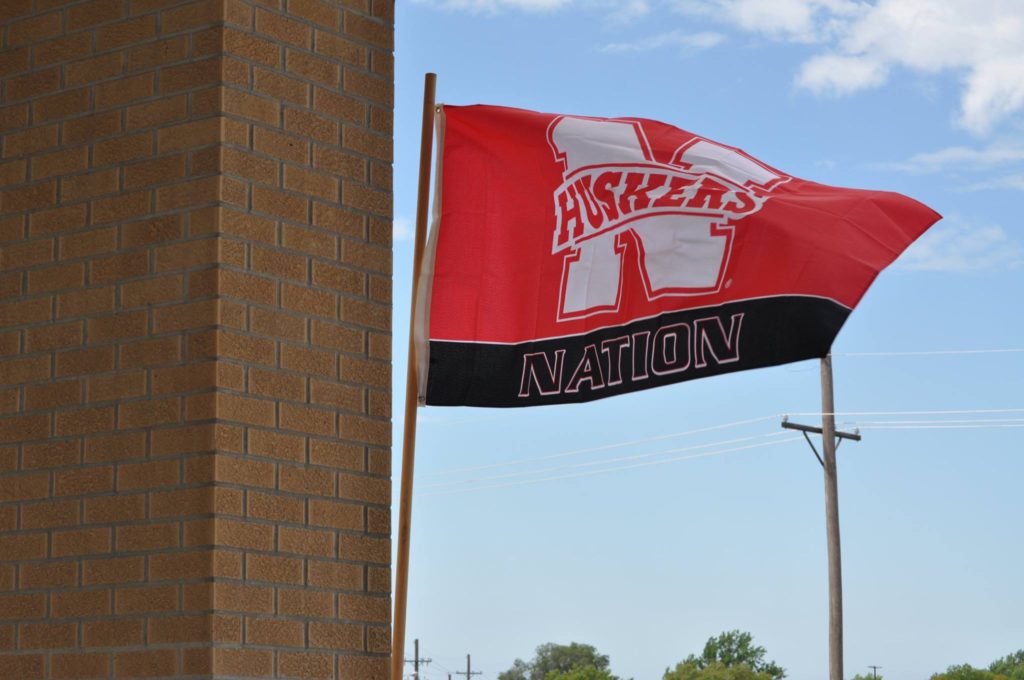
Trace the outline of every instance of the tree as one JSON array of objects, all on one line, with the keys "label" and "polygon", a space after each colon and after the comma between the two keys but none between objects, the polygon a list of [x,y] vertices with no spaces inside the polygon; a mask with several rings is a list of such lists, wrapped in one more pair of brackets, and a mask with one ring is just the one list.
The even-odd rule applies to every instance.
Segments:
[{"label": "tree", "polygon": [[930,680],[1024,680],[1024,648],[997,660],[991,663],[987,669],[976,668],[968,664],[949,666],[945,672],[933,674]]},{"label": "tree", "polygon": [[1024,680],[1024,648],[995,661],[989,666],[989,670],[994,673],[1005,676],[1014,680]]},{"label": "tree", "polygon": [[945,672],[933,674],[930,680],[1010,680],[1007,676],[994,672],[990,670],[975,668],[969,664],[949,666]]},{"label": "tree", "polygon": [[883,680],[883,675],[877,675],[873,674],[869,675],[865,674],[856,674],[852,680]]},{"label": "tree", "polygon": [[517,658],[511,668],[498,675],[498,680],[620,680],[609,672],[609,657],[598,653],[594,646],[573,642],[568,645],[548,643],[536,647],[534,658],[529,663]]},{"label": "tree", "polygon": [[662,680],[780,680],[785,677],[785,670],[772,661],[765,661],[766,650],[762,647],[753,644],[753,639],[750,633],[733,630],[708,639],[700,656],[691,654],[672,669],[666,669]]},{"label": "tree", "polygon": [[544,680],[617,680],[616,676],[612,675],[607,669],[598,669],[592,666],[586,666],[584,667],[577,667],[567,672],[559,671],[551,671],[546,675]]}]

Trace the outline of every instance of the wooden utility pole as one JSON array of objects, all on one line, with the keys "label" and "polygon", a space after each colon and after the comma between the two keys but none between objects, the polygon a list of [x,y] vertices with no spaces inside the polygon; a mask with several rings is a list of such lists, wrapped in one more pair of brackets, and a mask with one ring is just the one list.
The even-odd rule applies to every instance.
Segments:
[{"label": "wooden utility pole", "polygon": [[[783,428],[801,431],[823,468],[824,477],[829,587],[829,680],[843,680],[843,618],[841,562],[836,454],[839,440],[846,439],[860,441],[861,437],[857,432],[843,432],[835,430],[835,411],[831,355],[826,355],[821,361],[821,381],[822,423],[821,428],[793,423],[784,418],[782,424]],[[816,433],[822,436],[823,456],[819,454],[807,433]]]},{"label": "wooden utility pole", "polygon": [[831,355],[826,355],[821,361],[822,425],[823,454],[829,587],[829,680],[843,680],[843,615],[840,537],[836,453],[835,414]]},{"label": "wooden utility pole", "polygon": [[432,148],[436,75],[428,72],[425,77],[418,194],[409,334],[403,448],[397,545],[396,575],[391,658],[391,680],[401,680],[404,654],[411,526],[412,498],[418,390],[415,344],[415,311],[417,287],[426,237]]},{"label": "wooden utility pole", "polygon": [[462,675],[466,676],[466,680],[472,680],[472,676],[476,675],[480,675],[483,673],[480,671],[472,671],[471,666],[471,657],[468,653],[466,656],[466,671],[456,671],[456,675]]},{"label": "wooden utility pole", "polygon": [[414,640],[414,659],[405,659],[405,662],[412,662],[414,665],[414,676],[415,680],[419,680],[419,667],[422,662],[425,665],[431,663],[433,659],[420,659],[419,652],[419,641],[418,638]]}]

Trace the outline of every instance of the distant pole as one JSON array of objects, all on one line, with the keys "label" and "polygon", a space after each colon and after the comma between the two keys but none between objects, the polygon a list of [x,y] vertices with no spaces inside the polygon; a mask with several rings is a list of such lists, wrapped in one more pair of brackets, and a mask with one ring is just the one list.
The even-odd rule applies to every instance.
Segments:
[{"label": "distant pole", "polygon": [[877,670],[882,666],[872,665],[867,666],[872,669],[873,673],[873,678],[877,679],[878,675],[877,674]]},{"label": "distant pole", "polygon": [[843,618],[841,562],[836,450],[835,413],[831,354],[821,358],[822,431],[825,497],[829,586],[829,680],[843,680]]},{"label": "distant pole", "polygon": [[419,680],[419,669],[420,663],[427,664],[431,663],[433,659],[421,659],[419,653],[419,642],[418,638],[414,640],[414,658],[411,660],[405,658],[405,662],[412,662],[414,665],[414,679]]},{"label": "distant pole", "polygon": [[404,656],[412,501],[418,391],[416,358],[414,337],[416,292],[426,237],[432,148],[436,74],[425,73],[418,194],[410,318],[401,481],[400,486],[400,503],[397,542],[397,554],[391,661],[391,680],[401,680]]},{"label": "distant pole", "polygon": [[480,675],[483,673],[480,671],[472,671],[471,666],[471,655],[467,653],[466,658],[466,671],[456,671],[456,675],[462,675],[466,676],[466,680],[472,680],[472,676],[476,675]]}]

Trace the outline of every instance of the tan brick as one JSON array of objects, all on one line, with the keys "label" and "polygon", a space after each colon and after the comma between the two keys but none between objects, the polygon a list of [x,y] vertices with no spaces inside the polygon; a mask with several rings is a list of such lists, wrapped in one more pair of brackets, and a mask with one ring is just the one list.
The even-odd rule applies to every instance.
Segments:
[{"label": "tan brick", "polygon": [[62,591],[54,592],[51,597],[51,615],[56,618],[80,617],[85,616],[102,616],[111,614],[111,595],[108,589],[92,589],[77,591]]},{"label": "tan brick", "polygon": [[239,648],[218,648],[213,651],[213,658],[212,669],[214,673],[233,676],[256,677],[270,676],[273,671],[273,655],[272,650]]},{"label": "tan brick", "polygon": [[314,526],[320,526],[348,530],[360,531],[364,529],[363,507],[359,505],[327,501],[315,499],[309,499],[309,525]]},{"label": "tan brick", "polygon": [[149,618],[149,641],[158,644],[200,643],[210,641],[229,642],[240,642],[240,621],[237,617],[203,615]]},{"label": "tan brick", "polygon": [[334,533],[327,531],[319,531],[281,526],[279,532],[278,551],[284,553],[301,554],[310,556],[329,557],[334,557],[336,553],[336,543]]},{"label": "tan brick", "polygon": [[357,99],[337,92],[333,89],[318,88],[314,88],[314,109],[320,113],[340,120],[363,124],[366,116],[366,105]]},{"label": "tan brick", "polygon": [[11,677],[15,677],[27,680],[42,680],[45,676],[45,656],[40,654],[20,654],[18,655],[5,655],[4,662],[5,668],[5,672],[9,673]]},{"label": "tan brick", "polygon": [[123,3],[116,0],[91,0],[85,3],[77,5],[69,9],[67,20],[69,30],[75,30],[94,26],[119,19],[123,16]]},{"label": "tan brick", "polygon": [[127,51],[127,71],[132,72],[145,70],[180,61],[186,58],[188,51],[188,36],[182,35],[138,46]]},{"label": "tan brick", "polygon": [[308,574],[309,584],[313,586],[341,590],[363,590],[363,569],[360,565],[329,561],[322,561],[308,560]]},{"label": "tan brick", "polygon": [[361,412],[364,408],[364,399],[365,392],[363,388],[333,382],[311,381],[311,403],[319,405],[330,406],[343,411]]},{"label": "tan brick", "polygon": [[147,252],[140,252],[126,253],[93,260],[90,264],[90,282],[95,283],[108,283],[141,276],[147,274],[149,260]]},{"label": "tan brick", "polygon": [[249,453],[254,455],[292,461],[302,461],[305,457],[305,437],[265,430],[249,429]]},{"label": "tan brick", "polygon": [[21,524],[23,529],[46,529],[76,525],[80,522],[79,501],[49,501],[28,505],[24,505],[21,509]]},{"label": "tan brick", "polygon": [[305,512],[304,503],[298,499],[280,495],[260,493],[251,490],[248,495],[247,508],[247,516],[259,519],[300,524],[304,522]]},{"label": "tan brick", "polygon": [[305,24],[258,8],[255,15],[255,28],[258,33],[264,33],[274,39],[309,49],[312,43],[312,30]]},{"label": "tan brick", "polygon": [[81,445],[77,440],[53,440],[35,444],[24,444],[22,452],[22,468],[27,470],[56,467],[63,467],[80,463]]},{"label": "tan brick", "polygon": [[54,496],[81,496],[102,493],[108,493],[113,491],[113,469],[107,465],[99,467],[87,467],[57,472],[54,476]]},{"label": "tan brick", "polygon": [[86,388],[88,401],[112,401],[145,395],[145,371],[132,371],[127,373],[120,373],[112,375],[98,376],[89,379]]},{"label": "tan brick", "polygon": [[364,67],[368,64],[368,50],[365,46],[325,31],[316,31],[316,52],[346,64]]},{"label": "tan brick", "polygon": [[85,32],[61,36],[52,40],[38,44],[34,47],[35,67],[45,66],[78,58],[89,55],[92,50],[92,42],[90,34]]},{"label": "tan brick", "polygon": [[108,677],[109,667],[108,655],[103,653],[68,653],[51,655],[50,666],[50,678],[57,680],[104,678]]},{"label": "tan brick", "polygon": [[86,522],[95,524],[102,523],[116,523],[144,519],[146,514],[145,499],[145,494],[129,494],[119,489],[116,495],[97,497],[84,500]]},{"label": "tan brick", "polygon": [[[89,88],[82,88],[63,92],[35,100],[31,103],[35,122],[49,122],[78,115],[90,111],[91,105]],[[64,172],[73,172],[76,168],[68,165]],[[79,149],[75,151],[87,151],[87,149]]]},{"label": "tan brick", "polygon": [[178,585],[158,585],[152,586],[117,588],[116,592],[116,610],[118,614],[128,614],[175,611],[178,607]]},{"label": "tan brick", "polygon": [[303,377],[284,373],[264,371],[253,368],[250,372],[250,384],[249,391],[255,395],[295,401],[304,401],[306,392],[306,382]]},{"label": "tan brick", "polygon": [[56,354],[56,375],[61,377],[108,371],[114,368],[114,349],[110,347],[98,347],[94,348],[65,351]]},{"label": "tan brick", "polygon": [[363,650],[363,627],[358,625],[328,622],[312,622],[310,626],[309,637],[310,646],[316,648],[326,648],[350,650]]},{"label": "tan brick", "polygon": [[278,669],[283,677],[319,678],[329,679],[334,677],[334,665],[335,655],[331,653],[323,653],[288,651],[280,651],[278,655]]},{"label": "tan brick", "polygon": [[[280,588],[277,595],[278,612],[283,615],[316,618],[329,618],[334,616],[334,600],[333,593],[311,590],[288,589]],[[310,643],[313,643],[312,634]]]},{"label": "tan brick", "polygon": [[254,127],[254,149],[259,152],[270,156],[297,163],[307,163],[310,153],[310,145],[309,141],[260,127]]},{"label": "tan brick", "polygon": [[271,645],[279,647],[304,647],[305,627],[303,622],[283,619],[267,619],[248,617],[246,623],[246,643],[253,645]]},{"label": "tan brick", "polygon": [[94,554],[109,553],[111,549],[111,528],[92,528],[54,532],[52,552],[53,557],[76,556]]},{"label": "tan brick", "polygon": [[280,428],[327,436],[336,434],[336,416],[333,409],[322,409],[287,403],[281,403],[280,408]]},{"label": "tan brick", "polygon": [[283,345],[281,349],[281,367],[302,373],[326,376],[334,376],[337,372],[337,357],[332,353],[309,348],[290,345]]},{"label": "tan brick", "polygon": [[183,94],[172,97],[165,97],[131,106],[127,110],[127,130],[134,130],[154,127],[181,120],[187,117],[188,111],[188,96]]},{"label": "tan brick", "polygon": [[120,584],[141,581],[145,580],[145,559],[139,555],[135,557],[121,557],[85,560],[83,562],[83,583],[87,585],[102,584]]},{"label": "tan brick", "polygon": [[145,433],[122,433],[118,434],[92,437],[86,439],[84,456],[86,462],[104,462],[140,458],[145,455]]},{"label": "tan brick", "polygon": [[119,551],[129,552],[140,551],[149,551],[170,549],[179,547],[179,525],[175,523],[154,524],[148,523],[143,525],[117,527],[116,532],[116,541]]},{"label": "tan brick", "polygon": [[63,562],[51,562],[19,565],[19,583],[21,588],[28,590],[48,588],[70,588],[78,586],[78,565],[74,562],[67,561]]},{"label": "tan brick", "polygon": [[101,621],[87,622],[82,623],[82,641],[84,647],[118,647],[141,646],[143,643],[144,619],[114,619]]},{"label": "tan brick", "polygon": [[41,559],[47,557],[47,532],[0,535],[0,554],[4,555],[6,560],[26,560]]},{"label": "tan brick", "polygon": [[158,488],[178,485],[180,481],[180,462],[173,459],[131,464],[123,464],[118,467],[117,478],[118,491]]}]

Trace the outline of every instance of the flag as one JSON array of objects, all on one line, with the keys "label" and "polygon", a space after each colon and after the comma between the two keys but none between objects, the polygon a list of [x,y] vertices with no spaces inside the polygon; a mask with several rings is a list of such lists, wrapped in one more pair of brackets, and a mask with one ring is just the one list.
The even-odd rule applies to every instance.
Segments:
[{"label": "flag", "polygon": [[635,118],[602,118],[550,114],[492,106],[443,106],[437,117],[438,150],[433,222],[418,286],[415,325],[421,404],[511,407],[586,401],[677,382],[827,355],[838,332],[877,274],[940,217],[928,207],[897,193],[832,187],[793,177],[737,149],[657,121]]}]

